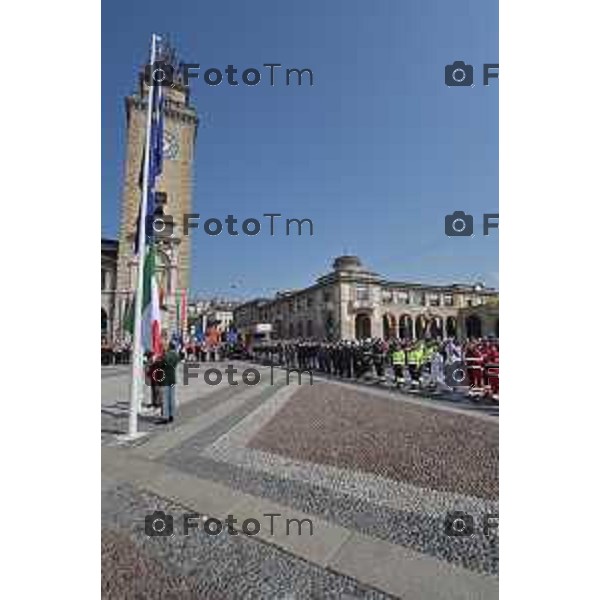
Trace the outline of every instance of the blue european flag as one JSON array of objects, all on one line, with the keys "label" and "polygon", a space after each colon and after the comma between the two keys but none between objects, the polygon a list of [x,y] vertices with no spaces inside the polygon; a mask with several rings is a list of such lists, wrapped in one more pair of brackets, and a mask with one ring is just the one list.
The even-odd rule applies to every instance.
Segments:
[{"label": "blue european flag", "polygon": [[[149,137],[149,142],[148,189],[146,208],[146,216],[151,218],[155,212],[155,201],[157,180],[162,173],[163,167],[164,109],[164,96],[163,87],[158,85],[150,85],[148,91],[151,107],[151,117]],[[149,245],[153,240],[154,228],[147,225],[151,219],[147,219],[145,229],[146,241]],[[140,202],[135,239],[135,253],[138,254],[139,244],[139,235],[141,206]],[[145,148],[142,156],[140,178],[140,187],[143,191]]]}]

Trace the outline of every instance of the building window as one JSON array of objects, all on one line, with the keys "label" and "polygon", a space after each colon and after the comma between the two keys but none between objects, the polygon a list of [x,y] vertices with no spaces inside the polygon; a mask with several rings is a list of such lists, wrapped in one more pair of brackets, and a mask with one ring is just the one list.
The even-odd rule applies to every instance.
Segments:
[{"label": "building window", "polygon": [[466,302],[467,306],[470,307],[474,307],[479,306],[483,303],[482,298],[478,297],[469,297]]},{"label": "building window", "polygon": [[440,305],[440,296],[437,294],[431,294],[429,297],[429,305],[435,307],[441,306]]},{"label": "building window", "polygon": [[424,292],[414,292],[414,296],[415,304],[422,306],[426,306],[426,297]]},{"label": "building window", "polygon": [[471,296],[470,298],[467,298],[467,306],[477,306],[481,305],[481,298]]},{"label": "building window", "polygon": [[306,304],[307,308],[311,308],[313,305],[313,300],[312,296],[307,296],[306,300]]},{"label": "building window", "polygon": [[453,306],[454,304],[454,298],[452,294],[445,294],[443,298],[445,298],[443,300],[444,306]]},{"label": "building window", "polygon": [[101,271],[101,289],[103,292],[106,288],[106,285],[107,271],[103,269]]},{"label": "building window", "polygon": [[334,337],[335,329],[335,324],[334,315],[332,311],[328,311],[324,316],[325,317],[324,322],[325,335],[328,340],[330,340]]},{"label": "building window", "polygon": [[369,288],[365,286],[356,286],[355,291],[355,296],[357,301],[369,301],[370,297]]},{"label": "building window", "polygon": [[329,290],[323,290],[322,293],[322,298],[324,303],[328,303],[330,301],[331,297]]},{"label": "building window", "polygon": [[398,293],[397,291],[396,301],[398,304],[407,305],[410,303],[410,299],[409,294],[407,291],[399,291]]}]

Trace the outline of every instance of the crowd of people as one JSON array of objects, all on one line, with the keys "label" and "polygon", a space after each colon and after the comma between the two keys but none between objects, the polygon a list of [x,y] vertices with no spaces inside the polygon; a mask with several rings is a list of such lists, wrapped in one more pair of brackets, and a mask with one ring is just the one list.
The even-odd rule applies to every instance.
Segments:
[{"label": "crowd of people", "polygon": [[223,343],[217,343],[193,340],[189,340],[187,343],[179,342],[178,347],[183,359],[187,359],[188,361],[205,362],[213,362],[219,360],[224,357],[226,353],[225,349],[227,345]]},{"label": "crowd of people", "polygon": [[[328,376],[357,381],[364,380],[386,382],[391,378],[394,386],[403,389],[421,391],[463,391],[473,398],[499,401],[499,341],[495,339],[470,339],[460,343],[456,339],[407,341],[394,338],[385,341],[381,339],[347,340],[332,342],[321,342],[301,340],[274,341],[246,347],[240,343],[208,343],[204,341],[172,339],[159,355],[145,354],[144,359],[147,381],[152,389],[150,406],[160,412],[166,421],[172,421],[175,409],[176,366],[181,361],[205,363],[225,360],[240,359],[291,369],[321,373]],[[102,340],[102,364],[129,364],[131,357],[131,345],[126,342],[110,345]],[[158,382],[153,374],[156,369],[167,372],[169,380]]]},{"label": "crowd of people", "polygon": [[[177,351],[181,356],[181,359],[194,360],[198,362],[213,362],[218,360],[226,354],[229,345],[224,343],[210,343],[194,341],[190,341],[184,343],[176,339],[171,339]],[[130,342],[126,341],[117,341],[113,343],[108,342],[106,338],[103,337],[101,347],[101,364],[105,366],[109,365],[130,364],[132,356],[132,346]]]},{"label": "crowd of people", "polygon": [[122,341],[118,340],[113,343],[110,343],[107,338],[103,337],[101,343],[101,365],[130,364],[132,348],[130,343],[126,341]]},{"label": "crowd of people", "polygon": [[499,343],[497,339],[471,339],[461,343],[454,339],[441,341],[427,340],[409,341],[397,339],[384,340],[378,339],[364,339],[325,343],[299,340],[276,342],[254,347],[250,352],[250,358],[260,363],[279,365],[286,368],[314,371],[341,378],[357,380],[371,378],[386,380],[386,372],[392,371],[394,384],[399,387],[445,391],[464,389],[474,396],[497,399],[499,394]]}]

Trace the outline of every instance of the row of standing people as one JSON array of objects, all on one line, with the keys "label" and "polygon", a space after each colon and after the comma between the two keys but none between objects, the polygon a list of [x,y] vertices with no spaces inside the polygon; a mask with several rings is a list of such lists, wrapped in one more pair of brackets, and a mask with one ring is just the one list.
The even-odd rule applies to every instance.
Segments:
[{"label": "row of standing people", "polygon": [[222,344],[209,344],[202,342],[189,342],[185,344],[180,344],[179,349],[182,355],[182,357],[189,361],[195,360],[197,362],[214,362],[220,360],[223,355]]},{"label": "row of standing people", "polygon": [[131,344],[127,342],[118,341],[110,343],[107,338],[103,338],[101,342],[101,365],[125,364],[129,364],[131,359]]},{"label": "row of standing people", "polygon": [[453,339],[441,341],[417,341],[368,339],[364,340],[347,340],[336,342],[319,342],[299,340],[277,342],[253,348],[250,357],[267,364],[276,364],[289,368],[316,371],[343,378],[359,379],[370,373],[383,380],[387,368],[392,368],[396,385],[449,389],[464,387],[486,395],[499,396],[499,340],[486,339],[468,340],[462,344]]}]

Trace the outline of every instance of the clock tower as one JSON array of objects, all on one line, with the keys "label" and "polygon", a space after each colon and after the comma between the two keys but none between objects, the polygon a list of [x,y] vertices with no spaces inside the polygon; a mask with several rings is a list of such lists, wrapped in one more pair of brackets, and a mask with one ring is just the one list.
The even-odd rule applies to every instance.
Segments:
[{"label": "clock tower", "polygon": [[[179,77],[169,86],[165,86],[163,152],[163,171],[157,182],[156,211],[173,218],[174,227],[172,231],[155,234],[157,250],[157,274],[161,304],[162,329],[168,335],[175,330],[177,322],[177,306],[181,304],[182,295],[187,293],[189,286],[190,254],[190,237],[182,233],[183,215],[192,212],[192,194],[194,149],[198,120],[195,108],[190,103],[189,89]],[[137,279],[137,258],[134,252],[134,242],[141,194],[140,179],[145,141],[148,90],[143,71],[139,75],[137,92],[126,98],[126,151],[117,272],[117,309],[120,327],[118,331],[122,333],[127,308],[132,302]]]}]

